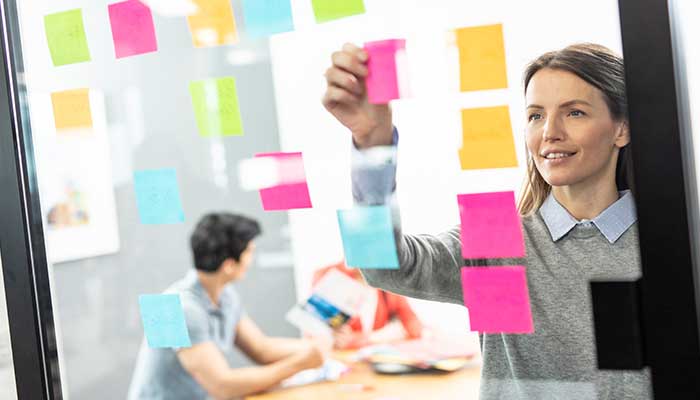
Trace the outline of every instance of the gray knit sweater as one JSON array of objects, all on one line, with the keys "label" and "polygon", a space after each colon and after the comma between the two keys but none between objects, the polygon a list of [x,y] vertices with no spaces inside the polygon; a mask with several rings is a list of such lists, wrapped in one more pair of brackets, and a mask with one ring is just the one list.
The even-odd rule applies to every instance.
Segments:
[{"label": "gray knit sweater", "polygon": [[[554,242],[540,212],[522,220],[527,254],[525,258],[473,261],[471,266],[484,265],[522,265],[526,267],[535,332],[531,335],[485,334],[480,336],[484,361],[481,386],[481,400],[543,399],[590,400],[643,400],[652,398],[648,371],[601,371],[597,370],[589,284],[589,280],[635,280],[641,275],[636,222],[616,242],[610,243],[594,224],[579,224],[561,239]],[[362,270],[364,276],[371,285],[407,296],[436,301],[463,304],[460,269],[465,265],[461,255],[460,232],[458,227],[438,235],[402,235],[398,229],[399,270]]]}]

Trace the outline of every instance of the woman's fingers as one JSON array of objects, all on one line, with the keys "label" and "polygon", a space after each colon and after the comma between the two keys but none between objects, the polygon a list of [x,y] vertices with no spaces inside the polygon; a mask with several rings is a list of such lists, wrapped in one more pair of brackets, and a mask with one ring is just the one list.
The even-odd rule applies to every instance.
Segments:
[{"label": "woman's fingers", "polygon": [[360,100],[358,96],[353,94],[347,90],[336,86],[329,85],[326,91],[322,100],[323,105],[330,111],[335,108],[339,105],[358,105]]},{"label": "woman's fingers", "polygon": [[357,95],[362,95],[364,91],[363,85],[362,84],[355,75],[335,67],[331,67],[326,71],[325,76],[329,86],[337,86]]},{"label": "woman's fingers", "polygon": [[368,72],[367,67],[365,64],[366,60],[366,55],[364,51],[358,48],[357,50],[349,51],[342,50],[333,53],[331,58],[333,66],[346,71],[354,75],[359,79],[366,77]]}]

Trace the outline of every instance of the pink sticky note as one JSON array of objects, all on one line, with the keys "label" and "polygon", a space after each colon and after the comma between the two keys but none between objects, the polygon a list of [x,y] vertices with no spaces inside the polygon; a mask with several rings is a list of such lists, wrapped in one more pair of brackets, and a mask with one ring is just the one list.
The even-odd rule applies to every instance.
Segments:
[{"label": "pink sticky note", "polygon": [[405,49],[405,40],[401,39],[391,39],[379,41],[369,42],[364,45],[364,49],[368,54],[368,75],[366,78],[366,82],[368,101],[373,104],[384,104],[392,100],[400,98],[399,85],[397,70],[396,53],[400,50]]},{"label": "pink sticky note", "polygon": [[500,266],[498,267],[465,267],[461,269],[464,302],[469,311],[470,325],[471,331],[486,333],[496,333],[525,334],[534,332],[525,267],[521,266]]},{"label": "pink sticky note", "polygon": [[463,257],[471,259],[521,257],[525,256],[525,249],[523,235],[519,215],[515,205],[515,197],[512,191],[500,192],[476,194],[466,194],[458,195],[458,199],[461,221],[461,230],[462,252]]},{"label": "pink sticky note", "polygon": [[108,7],[116,58],[121,58],[146,53],[157,51],[157,44],[153,19],[150,8],[138,0],[129,0],[111,4]]},{"label": "pink sticky note", "polygon": [[[297,182],[293,183],[283,183],[273,187],[259,190],[264,210],[268,211],[310,208],[312,207],[307,182]],[[278,167],[282,168],[286,165],[290,165],[290,161],[297,159],[300,163],[294,162],[293,165],[303,165],[302,160],[302,153],[298,152],[294,153],[279,153],[268,153],[256,154],[255,157],[272,157],[279,161]],[[283,182],[288,174],[284,169],[280,169],[279,174]]]}]

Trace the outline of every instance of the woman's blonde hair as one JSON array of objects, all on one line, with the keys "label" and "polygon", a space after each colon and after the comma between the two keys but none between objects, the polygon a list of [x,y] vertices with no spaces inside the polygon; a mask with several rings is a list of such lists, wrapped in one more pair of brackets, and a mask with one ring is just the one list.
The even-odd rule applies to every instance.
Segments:
[{"label": "woman's blonde hair", "polygon": [[[627,102],[625,85],[624,66],[622,58],[604,46],[589,43],[573,44],[561,50],[546,53],[534,60],[526,67],[523,77],[524,88],[525,94],[532,78],[537,72],[545,68],[567,71],[576,75],[602,92],[611,114],[615,120],[627,120]],[[538,211],[550,193],[551,187],[544,179],[536,168],[532,154],[528,152],[527,159],[527,173],[518,204],[519,213],[524,216]],[[620,149],[616,170],[616,182],[619,190],[631,189],[631,159],[629,154],[628,145]]]}]

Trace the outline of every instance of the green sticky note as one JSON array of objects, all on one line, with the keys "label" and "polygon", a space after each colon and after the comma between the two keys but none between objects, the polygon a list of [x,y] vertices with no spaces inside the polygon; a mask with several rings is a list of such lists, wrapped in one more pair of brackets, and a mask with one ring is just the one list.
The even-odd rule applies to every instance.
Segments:
[{"label": "green sticky note", "polygon": [[244,133],[236,88],[235,79],[231,77],[221,78],[190,82],[190,91],[199,133],[203,136],[240,136]]},{"label": "green sticky note", "polygon": [[52,14],[44,16],[45,30],[49,48],[54,66],[58,66],[89,61],[91,58],[86,37],[81,8]]},{"label": "green sticky note", "polygon": [[317,23],[321,23],[349,16],[361,14],[365,13],[364,0],[312,0],[312,5]]}]

